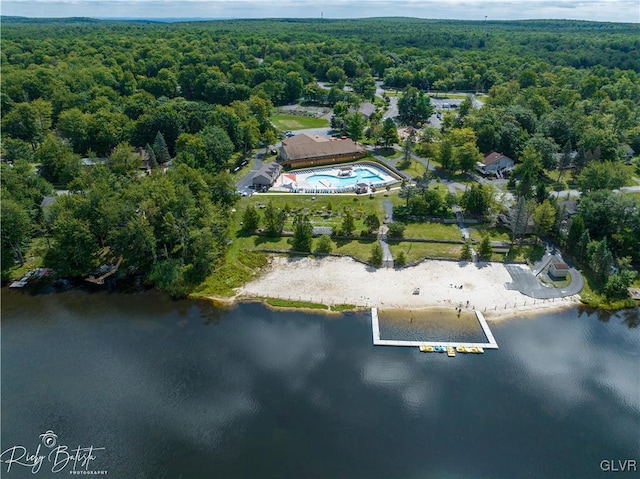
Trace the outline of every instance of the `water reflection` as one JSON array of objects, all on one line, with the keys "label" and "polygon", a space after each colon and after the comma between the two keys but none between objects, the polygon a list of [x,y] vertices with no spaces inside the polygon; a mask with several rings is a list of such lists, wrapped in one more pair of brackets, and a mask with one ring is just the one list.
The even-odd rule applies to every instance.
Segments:
[{"label": "water reflection", "polygon": [[452,309],[428,308],[430,309],[404,310],[378,310],[380,333],[381,339],[429,341],[466,342],[488,342],[474,311],[470,309],[463,309],[459,311]]},{"label": "water reflection", "polygon": [[622,318],[623,323],[629,328],[636,328],[640,323],[640,307],[630,308],[618,311],[611,311],[594,309],[586,306],[579,306],[577,309],[580,316],[584,315],[596,317],[600,322],[608,322],[613,318],[617,319]]},{"label": "water reflection", "polygon": [[604,321],[582,309],[545,316],[503,321],[490,325],[501,349],[480,355],[424,355],[415,348],[372,347],[368,313],[350,314],[331,319],[326,316],[275,312],[254,303],[224,311],[205,301],[173,301],[161,295],[106,295],[71,292],[43,297],[2,294],[2,443],[27,443],[49,428],[69,442],[104,444],[108,449],[107,468],[114,477],[432,477],[591,477],[598,474],[598,461],[608,457],[634,457],[640,446],[637,431],[640,427],[640,334],[628,325],[631,312],[623,312]]}]

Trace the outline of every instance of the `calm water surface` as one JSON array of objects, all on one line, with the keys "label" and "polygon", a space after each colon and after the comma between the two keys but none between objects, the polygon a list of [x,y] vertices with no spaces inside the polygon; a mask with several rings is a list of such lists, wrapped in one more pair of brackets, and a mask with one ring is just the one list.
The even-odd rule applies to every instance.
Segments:
[{"label": "calm water surface", "polygon": [[[257,304],[246,304],[225,312],[205,302],[173,302],[157,292],[131,295],[74,292],[36,296],[4,290],[2,295],[1,450],[20,444],[34,450],[45,430],[56,432],[58,444],[104,447],[90,468],[107,471],[110,478],[571,478],[612,477],[600,468],[601,460],[636,460],[640,464],[640,332],[638,309],[602,317],[574,309],[558,314],[490,323],[500,349],[480,355],[426,355],[413,348],[372,347],[369,314],[361,313],[335,317],[271,311]],[[1,477],[64,477],[43,467],[36,475],[25,467],[8,470],[2,463]],[[638,473],[618,473],[613,477],[638,477]]]}]

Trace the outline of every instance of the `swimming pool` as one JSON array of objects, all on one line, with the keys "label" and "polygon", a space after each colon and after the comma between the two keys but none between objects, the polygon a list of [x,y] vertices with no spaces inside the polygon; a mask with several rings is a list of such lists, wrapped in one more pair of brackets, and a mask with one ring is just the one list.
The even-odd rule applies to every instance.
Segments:
[{"label": "swimming pool", "polygon": [[352,186],[354,186],[359,183],[364,183],[368,185],[370,183],[376,183],[384,181],[383,177],[370,169],[370,168],[361,167],[359,168],[354,168],[350,176],[339,176],[336,174],[329,174],[325,173],[321,174],[314,174],[306,178],[306,182],[313,188],[333,188],[337,187],[342,188]]},{"label": "swimming pool", "polygon": [[383,167],[369,163],[354,163],[354,164],[318,167],[284,172],[279,176],[271,190],[276,191],[304,193],[337,193],[354,191],[358,189],[357,185],[363,184],[369,187],[377,188],[398,182],[399,178]]}]

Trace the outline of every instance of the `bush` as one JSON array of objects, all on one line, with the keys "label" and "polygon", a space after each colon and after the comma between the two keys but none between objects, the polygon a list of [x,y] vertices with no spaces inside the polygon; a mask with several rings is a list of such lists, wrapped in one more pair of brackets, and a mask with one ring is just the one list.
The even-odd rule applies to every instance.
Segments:
[{"label": "bush", "polygon": [[479,259],[484,260],[488,260],[491,258],[493,251],[490,242],[489,236],[488,235],[483,238],[480,244],[478,254]]},{"label": "bush", "polygon": [[401,267],[405,265],[406,265],[406,257],[404,251],[401,250],[398,254],[395,259],[395,265]]},{"label": "bush", "polygon": [[383,252],[381,247],[377,242],[373,245],[371,255],[369,259],[370,264],[371,264],[376,267],[380,267],[382,265],[383,259]]},{"label": "bush", "polygon": [[322,235],[318,240],[317,245],[315,251],[317,253],[324,254],[328,254],[332,252],[334,244],[330,236],[326,235]]},{"label": "bush", "polygon": [[388,224],[388,236],[392,238],[403,238],[404,234],[405,226],[403,223],[395,222],[393,222]]},{"label": "bush", "polygon": [[260,216],[257,210],[254,205],[250,204],[246,206],[243,216],[243,229],[249,233],[254,233],[258,229],[260,222]]},{"label": "bush", "polygon": [[472,253],[470,244],[466,241],[462,248],[461,259],[463,260],[467,260],[467,261],[472,259]]}]

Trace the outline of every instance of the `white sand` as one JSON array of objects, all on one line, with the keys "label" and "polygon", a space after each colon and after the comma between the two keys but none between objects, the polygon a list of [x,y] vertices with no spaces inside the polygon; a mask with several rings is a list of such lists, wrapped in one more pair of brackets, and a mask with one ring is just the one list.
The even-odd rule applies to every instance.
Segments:
[{"label": "white sand", "polygon": [[[435,307],[479,309],[488,318],[516,316],[524,312],[533,312],[570,305],[577,301],[577,296],[552,300],[535,300],[516,291],[507,289],[504,284],[512,282],[506,267],[499,263],[489,263],[473,264],[464,262],[426,261],[417,266],[397,270],[389,268],[375,269],[348,258],[329,257],[324,259],[273,257],[268,273],[248,283],[238,291],[239,296],[281,298],[317,302],[327,304],[352,304],[366,307],[414,309]],[[415,288],[421,288],[418,295],[413,294]]]}]

